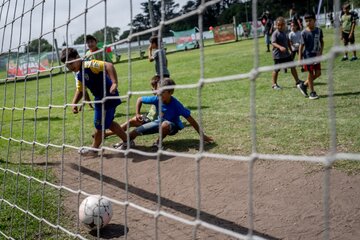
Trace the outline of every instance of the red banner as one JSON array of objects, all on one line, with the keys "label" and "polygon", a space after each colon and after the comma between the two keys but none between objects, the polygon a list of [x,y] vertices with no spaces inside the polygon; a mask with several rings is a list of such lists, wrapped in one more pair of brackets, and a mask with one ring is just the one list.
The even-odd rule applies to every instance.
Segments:
[{"label": "red banner", "polygon": [[215,43],[219,43],[229,41],[234,41],[235,39],[235,35],[234,28],[233,24],[225,24],[227,25],[218,26],[214,28],[214,37]]}]

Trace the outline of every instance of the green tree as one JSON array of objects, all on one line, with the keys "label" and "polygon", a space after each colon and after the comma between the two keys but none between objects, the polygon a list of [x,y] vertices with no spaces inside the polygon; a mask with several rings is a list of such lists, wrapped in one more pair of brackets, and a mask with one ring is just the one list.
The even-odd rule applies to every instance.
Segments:
[{"label": "green tree", "polygon": [[77,38],[76,39],[74,42],[75,46],[77,44],[84,44],[84,34],[81,35]]},{"label": "green tree", "polygon": [[[118,40],[120,35],[119,36],[120,30],[120,28],[118,27],[106,27],[106,41],[109,42],[114,42]],[[104,28],[97,31],[92,34],[99,42],[104,42],[105,36],[105,28]]]},{"label": "green tree", "polygon": [[30,42],[25,48],[25,51],[34,52],[38,52],[39,50],[39,42],[40,42],[40,52],[51,52],[53,49],[52,45],[45,39],[41,38],[40,41],[39,40],[40,39],[35,39]]}]

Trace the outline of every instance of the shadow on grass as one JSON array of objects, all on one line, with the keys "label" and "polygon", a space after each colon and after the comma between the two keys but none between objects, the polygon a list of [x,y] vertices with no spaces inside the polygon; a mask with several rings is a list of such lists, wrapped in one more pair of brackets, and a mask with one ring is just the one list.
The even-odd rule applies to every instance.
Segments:
[{"label": "shadow on grass", "polygon": [[[191,150],[197,150],[198,152],[200,145],[200,140],[198,139],[180,139],[178,140],[173,140],[167,141],[165,140],[163,144],[165,149],[169,149],[178,152],[188,152]],[[207,151],[217,146],[218,145],[214,142],[215,143],[208,143],[210,144],[204,143],[204,150]]]},{"label": "shadow on grass", "polygon": [[[123,190],[126,190],[126,185],[129,193],[136,195],[151,202],[156,203],[158,202],[158,196],[156,193],[150,192],[130,184],[125,185],[125,183],[106,175],[102,175],[102,179],[104,183],[110,184],[114,186]],[[234,222],[217,216],[203,211],[201,211],[200,215],[200,219],[206,222],[244,235],[248,234],[249,229]],[[168,208],[172,209],[180,213],[184,214],[193,218],[196,218],[197,214],[197,209],[183,204],[161,196],[161,205]],[[80,169],[81,173],[85,174],[97,180],[100,179],[100,175],[98,172],[83,166],[80,166],[74,163],[69,163],[70,168],[76,171]],[[280,238],[277,238],[269,235],[255,230],[254,229],[253,234],[266,239],[276,240]]]},{"label": "shadow on grass", "polygon": [[[105,228],[100,229],[99,235],[100,238],[105,239],[110,239],[117,238],[121,237],[125,235],[125,229],[124,225],[118,224],[109,224],[104,227]],[[96,238],[98,236],[98,234],[97,230],[93,230],[88,233]],[[127,228],[126,230],[127,234],[129,232],[129,228]]]},{"label": "shadow on grass", "polygon": [[[187,108],[192,111],[198,110],[198,106],[188,106],[185,108]],[[209,106],[201,106],[201,109],[205,109],[209,108]]]},{"label": "shadow on grass", "polygon": [[[46,115],[46,117],[40,117],[36,118],[36,121],[42,122],[43,121],[49,121],[49,119]],[[50,117],[50,121],[63,121],[63,118],[57,117]],[[35,118],[24,118],[24,121],[30,121],[34,122],[35,120]],[[22,121],[22,118],[18,118],[20,119],[14,119],[13,121],[15,122]]]},{"label": "shadow on grass", "polygon": [[[333,94],[334,97],[347,96],[351,96],[360,95],[360,94],[359,90],[358,92],[351,92],[337,93]],[[325,95],[321,95],[321,97],[328,97],[331,95],[326,94]]]}]

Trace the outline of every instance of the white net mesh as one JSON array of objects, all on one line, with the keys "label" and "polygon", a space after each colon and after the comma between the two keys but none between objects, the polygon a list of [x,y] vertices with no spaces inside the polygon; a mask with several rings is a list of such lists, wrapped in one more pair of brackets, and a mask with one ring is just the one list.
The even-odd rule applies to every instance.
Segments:
[{"label": "white net mesh", "polygon": [[[165,26],[193,16],[198,16],[200,39],[203,39],[203,13],[206,8],[218,4],[221,0],[202,1],[197,9],[172,19],[165,20],[165,1],[162,1],[161,23],[153,28],[135,33],[131,30],[128,38],[107,44],[107,29],[110,13],[112,17],[116,16],[115,1],[84,1],[81,8],[72,1],[39,1],[3,0],[0,6],[0,27],[2,64],[7,66],[8,75],[1,75],[2,96],[0,129],[1,165],[0,217],[2,221],[8,221],[5,228],[0,227],[0,235],[7,239],[36,238],[59,238],[74,237],[86,240],[90,236],[80,225],[77,214],[77,208],[83,198],[92,194],[100,194],[118,207],[116,220],[122,225],[113,224],[108,230],[111,236],[138,239],[170,237],[176,239],[197,238],[277,239],[269,235],[256,230],[254,222],[254,165],[257,160],[318,163],[325,167],[322,189],[323,197],[323,223],[322,227],[324,239],[329,239],[329,195],[331,166],[337,160],[360,160],[358,153],[337,152],[336,125],[333,72],[335,57],[346,49],[339,44],[339,29],[335,30],[333,47],[321,57],[304,61],[303,63],[321,62],[328,63],[326,75],[328,86],[329,150],[326,154],[314,155],[271,154],[258,152],[257,130],[256,82],[262,72],[268,74],[276,68],[272,65],[260,66],[258,37],[255,30],[253,41],[253,67],[251,71],[209,78],[205,78],[205,49],[200,43],[199,79],[188,84],[177,84],[175,90],[180,91],[194,90],[196,97],[196,107],[201,133],[203,129],[202,113],[203,87],[211,84],[225,84],[232,81],[243,82],[250,79],[249,94],[250,154],[226,154],[207,151],[201,134],[199,146],[196,152],[162,150],[151,152],[140,149],[115,150],[105,144],[101,145],[99,161],[84,164],[84,158],[73,153],[80,149],[92,149],[87,147],[89,112],[82,111],[79,117],[74,118],[70,110],[72,106],[70,96],[74,90],[73,73],[65,71],[64,64],[60,63],[57,39],[63,38],[65,47],[69,47],[75,36],[74,29],[85,36],[93,31],[94,18],[104,26],[104,47],[100,51],[105,57],[105,48],[126,45],[128,60],[122,63],[128,75],[127,93],[118,97],[126,101],[122,110],[128,120],[133,112],[130,100],[135,96],[153,93],[145,89],[134,91],[134,77],[145,77],[132,71],[134,48],[129,42],[154,31],[161,37]],[[211,214],[202,210],[202,162],[210,160],[245,162],[248,166],[247,180],[243,184],[247,185],[246,199],[248,203],[246,228],[216,214]],[[177,157],[191,162],[193,174],[193,208],[171,199],[168,193],[162,194],[164,189],[169,190],[163,180],[164,174],[162,160],[168,157]],[[155,173],[151,179],[140,179],[151,185],[151,191],[133,185],[134,177],[128,174],[136,172],[145,174],[146,170],[133,166],[134,160],[146,159],[157,159],[151,170]],[[252,4],[252,19],[258,19],[258,2],[254,0]],[[129,22],[133,17],[133,0],[122,4],[129,10]],[[119,178],[107,176],[110,167],[118,170]],[[53,48],[44,50],[43,39],[48,39]],[[93,235],[99,238],[107,234],[98,229]],[[73,126],[79,127],[78,136],[71,135]],[[299,66],[297,62],[280,65],[286,67]],[[335,0],[335,13],[339,10],[340,2]],[[82,101],[79,107],[94,102]],[[83,47],[78,51],[85,51],[86,47],[84,36]],[[357,45],[347,48],[351,50],[360,49]],[[132,228],[133,221],[143,222]],[[106,97],[99,102],[105,102],[114,97]],[[109,162],[111,158],[119,157],[118,161]],[[187,226],[179,229],[176,224]],[[168,235],[167,228],[174,234]],[[31,47],[38,50],[34,53]],[[9,74],[11,65],[13,72]]]}]

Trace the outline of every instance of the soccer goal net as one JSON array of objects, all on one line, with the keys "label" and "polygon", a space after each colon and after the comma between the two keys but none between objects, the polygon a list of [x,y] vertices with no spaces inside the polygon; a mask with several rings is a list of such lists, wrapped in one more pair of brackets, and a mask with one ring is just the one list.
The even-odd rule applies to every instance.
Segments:
[{"label": "soccer goal net", "polygon": [[[359,65],[352,53],[360,49],[358,44],[343,46],[341,18],[342,1],[293,1],[297,9],[316,12],[316,25],[324,31],[325,46],[321,55],[274,65],[272,53],[267,53],[261,15],[267,11],[284,14],[286,31],[291,31],[289,10],[280,10],[282,1],[231,1],[209,0],[178,1],[166,0],[83,0],[75,1],[37,0],[1,0],[0,9],[0,239],[123,239],[269,239],[294,238],[308,232],[305,238],[342,238],[359,232],[331,230],[337,216],[348,215],[342,219],[356,229],[358,191],[338,192],[341,182],[332,180],[332,173],[340,179],[359,181],[341,172],[358,171],[360,158],[359,123],[359,94],[358,87]],[[191,114],[182,113],[185,128],[175,135],[178,126],[156,130],[154,135],[138,136],[133,144],[134,122],[139,97],[155,94],[160,99],[156,105],[161,117],[167,109],[165,94],[173,94]],[[90,232],[81,222],[78,208],[84,199],[92,195],[99,195],[112,203],[113,218],[108,225],[95,227]],[[309,67],[321,63],[321,77],[313,84],[320,98],[314,102],[304,98],[291,79],[296,70],[299,79],[306,80],[309,74],[300,70],[303,65]],[[120,99],[122,103],[115,109],[114,120],[127,133],[123,148],[113,148],[123,140],[105,130],[109,104]],[[107,80],[118,79],[119,96],[107,93]],[[335,200],[345,204],[346,200],[331,197],[332,191],[345,197],[351,203],[337,212]],[[157,71],[161,77],[157,92],[151,89],[150,80]],[[157,47],[149,57],[149,37],[158,35]],[[276,72],[282,90],[273,90],[271,80]],[[177,85],[169,87],[160,85],[170,75]],[[86,98],[86,87],[102,96]],[[92,62],[92,73],[86,72],[85,66],[90,59],[99,59]],[[101,82],[95,88],[85,84],[94,80]],[[74,59],[67,55],[74,48],[78,54]],[[344,52],[348,52],[348,61],[339,61]],[[351,36],[359,37],[356,23]],[[163,51],[153,63],[156,50]],[[94,133],[94,123],[102,126]],[[85,93],[75,101],[77,92]],[[94,50],[88,43],[94,40]],[[210,135],[214,142],[206,143]],[[350,6],[355,14],[356,6]],[[143,113],[148,110],[143,104]],[[314,201],[312,205],[303,202]]]}]

